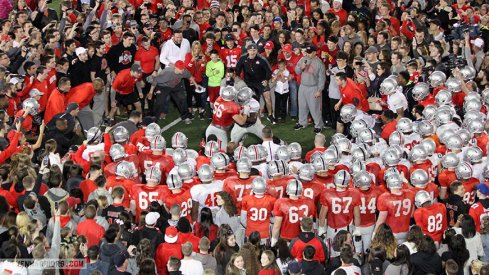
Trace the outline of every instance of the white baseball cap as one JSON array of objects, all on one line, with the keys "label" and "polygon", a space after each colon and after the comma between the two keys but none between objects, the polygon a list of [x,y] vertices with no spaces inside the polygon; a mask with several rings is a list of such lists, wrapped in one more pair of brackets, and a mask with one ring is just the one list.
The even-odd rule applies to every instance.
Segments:
[{"label": "white baseball cap", "polygon": [[152,225],[156,224],[156,223],[160,216],[160,214],[156,212],[149,212],[145,217],[145,221],[146,225]]},{"label": "white baseball cap", "polygon": [[75,49],[76,56],[78,56],[82,54],[82,53],[86,53],[87,51],[87,49],[83,47],[79,47]]},{"label": "white baseball cap", "polygon": [[483,39],[479,38],[477,38],[474,40],[469,41],[472,42],[470,43],[477,47],[482,48],[484,44],[484,43]]}]

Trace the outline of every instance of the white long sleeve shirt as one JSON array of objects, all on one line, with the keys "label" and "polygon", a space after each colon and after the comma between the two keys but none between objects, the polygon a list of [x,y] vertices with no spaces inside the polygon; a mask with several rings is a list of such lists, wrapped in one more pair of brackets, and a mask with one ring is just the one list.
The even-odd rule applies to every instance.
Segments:
[{"label": "white long sleeve shirt", "polygon": [[163,46],[162,49],[160,56],[160,62],[166,65],[167,66],[170,64],[174,64],[179,60],[184,61],[185,57],[188,52],[190,52],[190,44],[188,40],[184,38],[183,39],[179,47],[174,43],[173,39],[168,40]]}]

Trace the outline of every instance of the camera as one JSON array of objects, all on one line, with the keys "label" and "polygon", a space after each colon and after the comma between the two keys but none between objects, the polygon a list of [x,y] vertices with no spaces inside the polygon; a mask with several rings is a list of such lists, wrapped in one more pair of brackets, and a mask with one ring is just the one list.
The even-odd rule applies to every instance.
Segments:
[{"label": "camera", "polygon": [[235,84],[235,79],[231,77],[232,78],[227,79],[226,81],[226,85],[229,86],[234,86]]},{"label": "camera", "polygon": [[467,65],[467,61],[464,58],[455,56],[454,54],[450,54],[446,60],[441,63],[446,67],[447,70],[451,70],[455,68],[462,68],[466,66]]}]

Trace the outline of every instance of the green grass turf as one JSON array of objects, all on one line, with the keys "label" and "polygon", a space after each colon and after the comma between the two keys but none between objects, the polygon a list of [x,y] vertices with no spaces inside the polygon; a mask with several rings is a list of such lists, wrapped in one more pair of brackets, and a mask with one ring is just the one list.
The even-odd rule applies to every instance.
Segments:
[{"label": "green grass turf", "polygon": [[[303,149],[303,155],[314,147],[314,138],[315,134],[313,125],[309,125],[307,128],[296,131],[293,128],[297,122],[287,119],[285,123],[280,123],[272,126],[266,118],[261,118],[263,125],[271,126],[275,135],[288,143],[295,142],[299,142]],[[177,131],[183,132],[189,138],[189,148],[198,149],[200,141],[205,136],[205,131],[210,123],[210,119],[202,120],[196,117],[191,124],[187,125],[182,121],[170,128],[162,134],[167,141],[169,143],[173,134]],[[157,121],[162,128],[179,117],[179,114],[172,102],[171,105],[170,111],[165,120]],[[245,141],[245,146],[260,143],[260,139],[250,133]],[[322,132],[327,138],[327,144],[329,144],[330,137],[336,132],[331,129],[326,127]]]}]

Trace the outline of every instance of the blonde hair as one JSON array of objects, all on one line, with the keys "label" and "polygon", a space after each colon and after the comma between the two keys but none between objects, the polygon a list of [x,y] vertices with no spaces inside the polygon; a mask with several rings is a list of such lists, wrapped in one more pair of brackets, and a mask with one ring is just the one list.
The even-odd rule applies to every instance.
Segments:
[{"label": "blonde hair", "polygon": [[30,245],[31,229],[31,219],[27,213],[23,211],[24,212],[19,212],[16,218],[16,225],[18,228],[19,233],[25,238],[25,243],[29,243]]},{"label": "blonde hair", "polygon": [[104,209],[109,206],[109,203],[107,197],[104,195],[102,195],[98,197],[97,200],[99,207],[99,209]]}]

